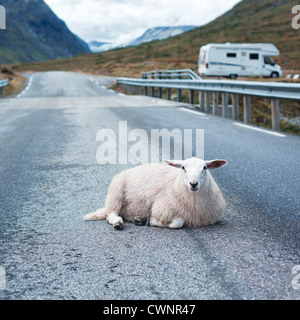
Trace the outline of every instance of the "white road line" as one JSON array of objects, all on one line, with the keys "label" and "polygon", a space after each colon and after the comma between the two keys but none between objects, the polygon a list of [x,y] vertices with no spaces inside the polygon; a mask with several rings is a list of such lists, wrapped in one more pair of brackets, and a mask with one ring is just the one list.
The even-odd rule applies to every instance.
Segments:
[{"label": "white road line", "polygon": [[195,114],[201,116],[206,116],[206,114],[201,112],[191,110],[184,108],[178,108],[181,110]]},{"label": "white road line", "polygon": [[261,132],[272,135],[280,137],[286,137],[286,135],[273,131],[271,131],[259,128],[252,126],[247,125],[240,123],[233,123],[233,125],[239,126],[245,128]]},{"label": "white road line", "polygon": [[119,96],[124,96],[126,95],[122,93],[118,93]]},{"label": "white road line", "polygon": [[107,90],[112,93],[116,93],[112,90],[111,89]]},{"label": "white road line", "polygon": [[103,85],[100,87],[103,89],[108,89]]}]

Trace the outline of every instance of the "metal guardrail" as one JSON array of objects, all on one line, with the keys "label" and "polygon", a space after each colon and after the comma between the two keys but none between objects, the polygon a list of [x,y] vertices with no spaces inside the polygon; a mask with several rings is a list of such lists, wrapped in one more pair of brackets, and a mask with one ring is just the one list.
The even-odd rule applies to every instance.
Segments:
[{"label": "metal guardrail", "polygon": [[150,79],[156,79],[154,78],[161,79],[174,79],[172,78],[181,79],[188,77],[190,79],[196,80],[200,80],[202,78],[196,74],[193,70],[189,69],[180,69],[178,70],[156,70],[142,73],[142,78],[147,80],[149,76]]},{"label": "metal guardrail", "polygon": [[3,88],[9,84],[9,83],[8,79],[4,79],[6,80],[0,80],[0,97],[2,94]]},{"label": "metal guardrail", "polygon": [[8,83],[8,79],[4,79],[6,80],[0,80],[0,88],[8,85],[9,81]]},{"label": "metal guardrail", "polygon": [[[251,123],[251,115],[250,96],[256,96],[271,99],[272,115],[272,129],[279,131],[280,127],[279,99],[300,100],[300,84],[268,82],[241,81],[219,80],[196,80],[148,79],[126,78],[118,78],[117,83],[126,87],[131,87],[145,88],[145,95],[148,95],[148,88],[152,89],[151,96],[154,96],[154,89],[158,87],[158,97],[162,99],[162,88],[166,88],[169,101],[171,98],[171,89],[178,89],[177,100],[181,102],[181,90],[190,90],[190,103],[194,105],[194,92],[199,91],[200,107],[203,111],[217,115],[219,106],[218,101],[220,92],[222,95],[222,117],[228,117],[228,108],[232,107],[232,118],[236,120],[239,119],[239,95],[243,95],[244,113],[244,123]],[[232,94],[232,106],[228,105],[228,94]],[[210,102],[211,98],[211,93],[213,93],[213,100],[212,107]]]}]

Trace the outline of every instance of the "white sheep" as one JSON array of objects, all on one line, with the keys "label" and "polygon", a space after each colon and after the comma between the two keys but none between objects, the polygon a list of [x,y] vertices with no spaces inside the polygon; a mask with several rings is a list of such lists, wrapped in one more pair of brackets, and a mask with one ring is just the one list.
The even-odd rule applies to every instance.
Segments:
[{"label": "white sheep", "polygon": [[90,221],[95,220],[102,220],[106,218],[107,222],[113,225],[115,229],[123,229],[123,220],[134,222],[137,225],[147,224],[151,226],[174,228],[180,228],[184,226],[192,228],[211,225],[218,221],[222,214],[225,208],[225,202],[221,192],[212,177],[208,169],[213,169],[221,167],[228,162],[224,160],[218,160],[206,161],[196,158],[191,158],[186,160],[163,160],[169,165],[159,164],[148,164],[139,166],[122,172],[114,177],[109,188],[106,200],[105,207],[85,216],[84,220]]}]

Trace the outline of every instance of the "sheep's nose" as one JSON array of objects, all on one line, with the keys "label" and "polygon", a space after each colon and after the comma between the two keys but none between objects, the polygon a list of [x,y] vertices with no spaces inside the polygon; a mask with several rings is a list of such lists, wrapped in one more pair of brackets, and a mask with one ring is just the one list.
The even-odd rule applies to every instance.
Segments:
[{"label": "sheep's nose", "polygon": [[191,181],[190,184],[192,188],[196,188],[198,184],[198,182],[192,183]]}]

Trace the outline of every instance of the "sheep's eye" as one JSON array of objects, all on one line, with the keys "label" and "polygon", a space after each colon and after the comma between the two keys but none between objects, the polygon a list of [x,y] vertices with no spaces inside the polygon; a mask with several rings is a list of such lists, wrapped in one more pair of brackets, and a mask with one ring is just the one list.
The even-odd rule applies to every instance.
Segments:
[{"label": "sheep's eye", "polygon": [[207,169],[206,165],[203,169],[203,170],[207,170]]},{"label": "sheep's eye", "polygon": [[184,166],[182,166],[182,168],[185,172],[186,171]]}]

